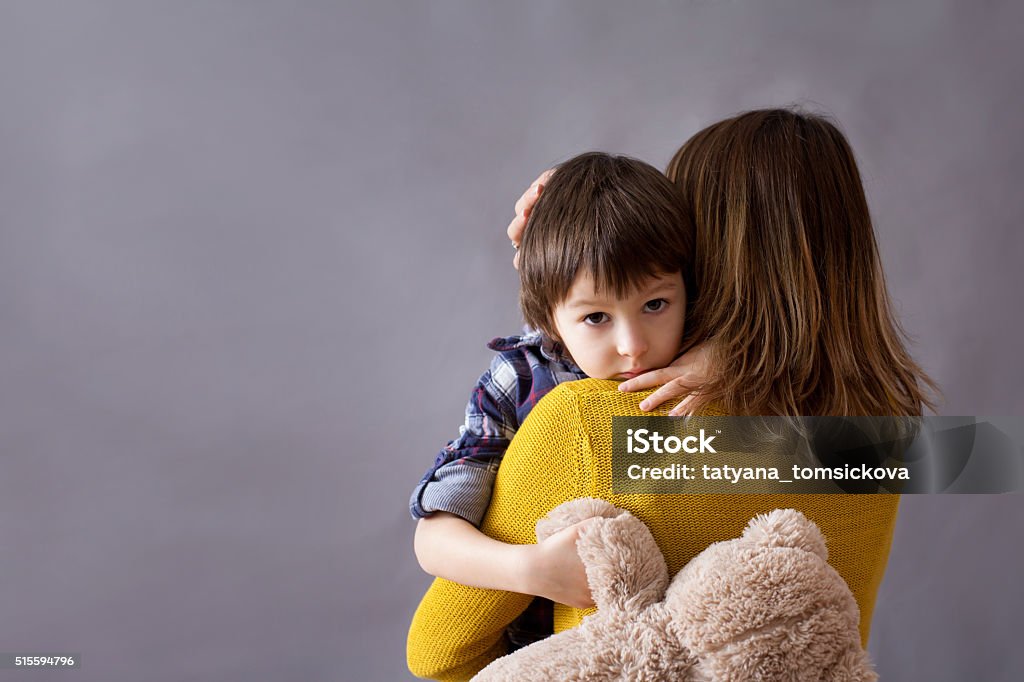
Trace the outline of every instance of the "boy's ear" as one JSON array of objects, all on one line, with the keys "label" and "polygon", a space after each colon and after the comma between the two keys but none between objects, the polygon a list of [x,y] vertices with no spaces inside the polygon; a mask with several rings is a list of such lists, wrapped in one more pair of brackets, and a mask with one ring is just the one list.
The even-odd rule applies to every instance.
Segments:
[{"label": "boy's ear", "polygon": [[558,333],[552,317],[548,315],[548,318],[537,322],[536,326],[546,337],[564,347],[564,343]]},{"label": "boy's ear", "polygon": [[570,353],[568,351],[563,340],[558,334],[556,329],[543,329],[541,330],[544,334],[556,347],[555,349],[559,355],[571,359]]}]

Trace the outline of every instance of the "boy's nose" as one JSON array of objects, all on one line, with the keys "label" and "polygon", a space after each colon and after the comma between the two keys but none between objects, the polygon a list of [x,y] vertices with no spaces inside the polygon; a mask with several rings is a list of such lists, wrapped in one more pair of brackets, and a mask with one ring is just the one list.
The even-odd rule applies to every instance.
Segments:
[{"label": "boy's nose", "polygon": [[626,357],[631,357],[635,358],[640,356],[647,351],[647,344],[645,336],[638,330],[627,327],[620,331],[617,341],[617,349],[619,354]]}]

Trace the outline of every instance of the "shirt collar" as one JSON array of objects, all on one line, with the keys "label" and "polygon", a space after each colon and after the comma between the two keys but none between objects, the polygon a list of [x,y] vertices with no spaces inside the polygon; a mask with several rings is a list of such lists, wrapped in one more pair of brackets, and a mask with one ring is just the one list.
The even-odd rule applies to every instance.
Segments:
[{"label": "shirt collar", "polygon": [[504,351],[528,347],[535,347],[543,357],[552,362],[558,362],[569,366],[574,369],[579,369],[565,350],[562,344],[544,334],[540,331],[529,327],[524,327],[523,333],[519,335],[495,338],[487,345],[491,350]]}]

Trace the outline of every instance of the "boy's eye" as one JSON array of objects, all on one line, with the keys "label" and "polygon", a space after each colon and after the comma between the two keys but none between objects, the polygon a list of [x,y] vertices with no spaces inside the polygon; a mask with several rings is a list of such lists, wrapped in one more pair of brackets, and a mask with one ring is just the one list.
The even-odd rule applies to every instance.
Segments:
[{"label": "boy's eye", "polygon": [[649,312],[657,312],[661,310],[668,305],[668,301],[664,299],[656,299],[649,301],[645,304],[644,309]]},{"label": "boy's eye", "polygon": [[600,324],[604,322],[608,319],[608,314],[601,312],[596,313],[592,313],[584,317],[583,320],[586,324],[592,325],[596,325]]}]

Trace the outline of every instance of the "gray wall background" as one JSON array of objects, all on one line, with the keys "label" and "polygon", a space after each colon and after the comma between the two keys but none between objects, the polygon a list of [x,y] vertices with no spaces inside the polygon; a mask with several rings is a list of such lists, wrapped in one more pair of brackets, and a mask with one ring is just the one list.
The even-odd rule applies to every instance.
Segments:
[{"label": "gray wall background", "polygon": [[[597,148],[639,156],[659,166],[699,127],[742,109],[798,102],[837,115],[858,151],[893,294],[919,359],[946,390],[945,414],[1024,414],[1020,301],[1024,232],[1021,46],[1024,9],[1010,2],[519,2],[176,2],[3,0],[0,14],[0,650],[80,652],[83,668],[69,676],[37,671],[33,680],[405,680],[405,629],[428,579],[414,563],[407,493],[458,424],[468,389],[489,360],[486,339],[517,330],[516,281],[504,232],[515,198],[538,171],[577,152]],[[1022,672],[1021,495],[905,498],[890,565],[874,619],[871,650],[884,679],[1017,680]],[[0,669],[0,679],[25,680],[30,674]]]}]

